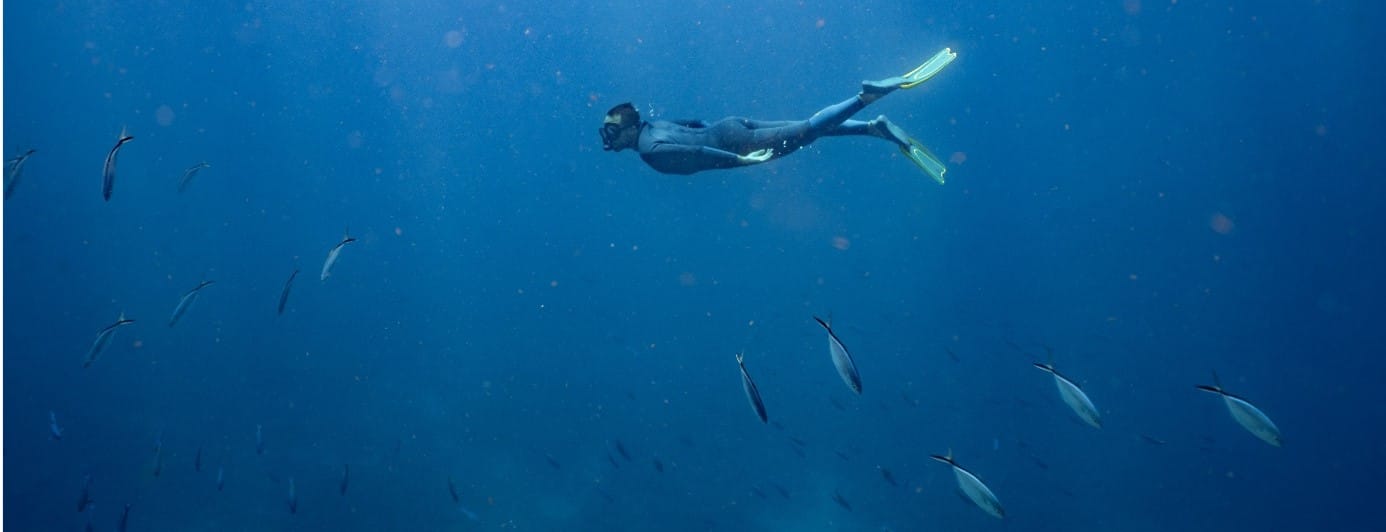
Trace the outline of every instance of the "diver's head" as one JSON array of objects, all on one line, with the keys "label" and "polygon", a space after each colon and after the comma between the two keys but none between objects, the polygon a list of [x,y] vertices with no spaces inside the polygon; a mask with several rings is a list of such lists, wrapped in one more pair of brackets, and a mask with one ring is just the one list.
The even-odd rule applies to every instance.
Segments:
[{"label": "diver's head", "polygon": [[599,130],[603,143],[604,151],[619,151],[636,146],[638,139],[641,122],[640,115],[631,103],[624,103],[614,107],[606,114],[603,125]]}]

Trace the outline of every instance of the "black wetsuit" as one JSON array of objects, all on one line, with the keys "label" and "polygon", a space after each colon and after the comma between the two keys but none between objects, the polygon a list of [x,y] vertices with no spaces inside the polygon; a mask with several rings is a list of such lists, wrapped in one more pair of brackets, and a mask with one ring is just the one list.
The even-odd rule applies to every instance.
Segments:
[{"label": "black wetsuit", "polygon": [[705,170],[731,168],[746,165],[738,157],[755,151],[768,148],[774,151],[772,159],[779,158],[794,152],[823,136],[858,135],[874,135],[868,122],[847,119],[866,106],[858,96],[823,109],[807,120],[791,121],[765,121],[736,117],[725,118],[711,124],[698,120],[642,122],[637,148],[642,159],[657,171],[670,174],[690,174]]}]

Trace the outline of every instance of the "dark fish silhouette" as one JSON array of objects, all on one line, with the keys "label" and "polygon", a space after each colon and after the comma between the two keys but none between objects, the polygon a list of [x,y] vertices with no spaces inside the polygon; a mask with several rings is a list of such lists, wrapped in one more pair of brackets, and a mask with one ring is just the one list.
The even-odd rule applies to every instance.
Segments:
[{"label": "dark fish silhouette", "polygon": [[129,514],[131,509],[132,505],[127,503],[124,506],[117,528],[117,532],[126,532],[127,530]]},{"label": "dark fish silhouette", "polygon": [[282,288],[277,308],[277,312],[280,316],[283,314],[293,283],[299,271],[298,269],[294,269]]},{"label": "dark fish silhouette", "polygon": [[125,143],[131,141],[134,137],[129,135],[123,130],[117,142],[112,148],[111,148],[106,157],[103,169],[103,179],[102,194],[105,201],[109,201],[112,195],[115,176],[117,157],[119,151]]},{"label": "dark fish silhouette", "polygon": [[604,490],[600,488],[594,488],[603,498],[607,503],[615,503],[616,499]]},{"label": "dark fish silhouette", "polygon": [[83,485],[77,505],[77,510],[79,513],[85,511],[88,507],[92,505],[94,501],[90,498],[90,488],[92,481],[90,474],[84,475]]},{"label": "dark fish silhouette", "polygon": [[664,472],[664,464],[657,458],[652,459],[653,466],[656,471],[661,473]]},{"label": "dark fish silhouette", "polygon": [[90,367],[108,346],[112,340],[117,329],[123,326],[133,323],[135,320],[125,318],[123,311],[116,322],[102,329],[91,346],[82,367],[85,368]]},{"label": "dark fish silhouette", "polygon": [[451,475],[448,479],[448,490],[451,497],[454,503],[460,503],[460,498],[456,489],[454,481]]},{"label": "dark fish silhouette", "polygon": [[615,448],[618,454],[622,456],[628,462],[633,461],[631,456],[623,444],[619,439],[614,441]]},{"label": "dark fish silhouette", "polygon": [[743,389],[754,411],[763,423],[768,422],[768,415],[760,394],[756,385],[749,374],[744,364],[744,355],[737,352],[736,357],[742,379]]},{"label": "dark fish silhouette", "polygon": [[345,495],[347,492],[349,483],[350,475],[349,464],[343,464],[343,471],[341,480],[339,488],[340,495]]},{"label": "dark fish silhouette", "polygon": [[831,499],[840,506],[848,511],[852,511],[852,508],[849,502],[839,493],[835,489],[835,491]]},{"label": "dark fish silhouette", "polygon": [[877,466],[878,469],[881,473],[884,480],[892,486],[898,487],[899,485],[890,470],[881,466]]},{"label": "dark fish silhouette", "polygon": [[30,149],[25,153],[12,159],[5,161],[4,199],[8,199],[12,194],[22,174],[23,166],[29,157],[36,153],[36,150]]},{"label": "dark fish silhouette", "polygon": [[175,308],[169,319],[168,326],[173,327],[190,308],[192,304],[196,301],[199,291],[215,283],[208,280],[202,282],[198,285],[184,294]]},{"label": "dark fish silhouette", "polygon": [[210,167],[211,165],[204,161],[190,167],[186,169],[178,185],[178,191],[180,194],[184,192],[187,187],[200,170]]}]

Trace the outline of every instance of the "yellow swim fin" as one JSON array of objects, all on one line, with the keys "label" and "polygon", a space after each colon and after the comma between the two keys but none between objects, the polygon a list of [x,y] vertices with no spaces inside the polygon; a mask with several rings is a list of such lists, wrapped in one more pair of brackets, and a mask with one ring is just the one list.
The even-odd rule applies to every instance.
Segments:
[{"label": "yellow swim fin", "polygon": [[911,138],[908,140],[909,146],[899,146],[900,151],[910,159],[915,165],[928,174],[940,185],[945,184],[945,176],[947,169],[944,163],[940,160],[925,147],[915,139]]},{"label": "yellow swim fin", "polygon": [[908,89],[913,88],[921,84],[930,79],[937,74],[957,57],[957,54],[949,48],[944,48],[927,61],[918,67],[903,76],[904,81],[899,87],[903,89]]}]

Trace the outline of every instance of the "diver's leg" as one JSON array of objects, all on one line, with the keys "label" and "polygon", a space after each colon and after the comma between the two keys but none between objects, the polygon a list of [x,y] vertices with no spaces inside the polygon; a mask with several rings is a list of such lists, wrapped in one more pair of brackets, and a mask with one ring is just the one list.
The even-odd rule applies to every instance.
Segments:
[{"label": "diver's leg", "polygon": [[882,116],[872,121],[849,120],[851,116],[863,109],[867,103],[863,93],[822,109],[805,121],[765,121],[742,118],[735,121],[738,126],[735,130],[718,131],[724,145],[745,149],[770,147],[779,152],[796,150],[822,136],[868,135],[891,140],[901,146],[908,146],[907,136],[892,134],[890,123]]},{"label": "diver's leg", "polygon": [[729,133],[726,137],[741,136],[738,142],[728,142],[742,146],[771,147],[778,151],[795,150],[823,136],[869,135],[893,140],[879,123],[884,117],[869,122],[848,119],[867,105],[859,95],[820,110],[806,121],[763,121],[739,118],[739,124],[745,131],[738,134]]},{"label": "diver's leg", "polygon": [[874,121],[847,120],[837,126],[830,129],[823,133],[823,136],[881,136],[872,130]]},{"label": "diver's leg", "polygon": [[808,119],[808,126],[811,134],[815,137],[824,135],[828,131],[847,121],[850,117],[864,108],[867,102],[859,95],[839,103],[827,107],[819,111]]},{"label": "diver's leg", "polygon": [[872,121],[848,120],[824,133],[823,136],[870,136],[888,140],[901,147],[909,147],[909,136],[901,129],[893,124],[882,114]]},{"label": "diver's leg", "polygon": [[741,119],[742,124],[751,129],[759,129],[776,128],[795,125],[803,121],[779,120],[770,121],[768,120],[761,120],[746,118]]}]

